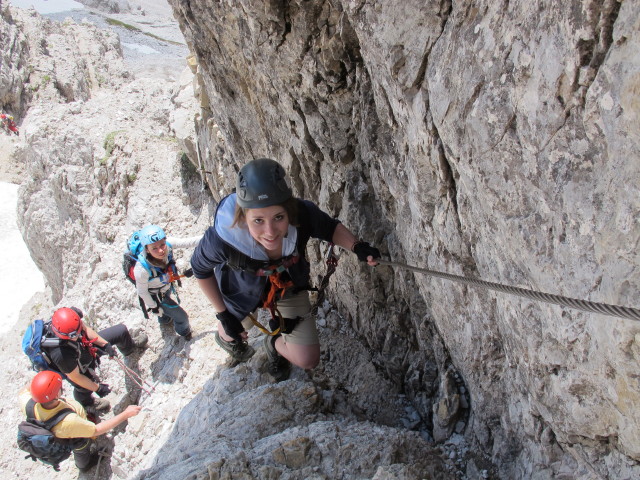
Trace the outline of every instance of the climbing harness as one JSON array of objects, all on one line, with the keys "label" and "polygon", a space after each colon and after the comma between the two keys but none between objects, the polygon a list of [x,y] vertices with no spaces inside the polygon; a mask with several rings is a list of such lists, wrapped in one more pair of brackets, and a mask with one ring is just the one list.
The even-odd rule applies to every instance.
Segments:
[{"label": "climbing harness", "polygon": [[142,378],[139,374],[127,366],[118,356],[113,357],[123,370],[130,379],[133,382],[145,393],[149,396],[151,396],[151,392],[155,391],[155,387],[150,383]]},{"label": "climbing harness", "polygon": [[640,321],[640,309],[628,307],[588,301],[530,290],[522,288],[499,284],[478,279],[466,277],[435,271],[377,258],[375,261],[382,265],[402,268],[425,274],[431,276],[472,285],[478,286],[500,292],[519,296],[552,304],[555,304],[579,310],[634,320]]},{"label": "climbing harness", "polygon": [[[293,286],[293,281],[281,282],[280,273],[284,272],[287,268],[295,264],[300,260],[298,255],[289,256],[278,267],[272,266],[265,268],[260,268],[255,271],[256,275],[264,276],[268,276],[271,283],[271,288],[266,299],[263,304],[263,307],[269,310],[273,319],[277,321],[278,327],[271,332],[259,322],[253,314],[248,315],[256,327],[265,334],[271,336],[275,336],[285,329],[285,321],[281,314],[277,308],[277,297],[279,292],[281,299],[284,295],[286,289]],[[325,296],[325,290],[331,276],[335,271],[338,263],[339,256],[334,249],[334,243],[327,243],[327,248],[324,255],[327,265],[327,270],[318,288],[313,290],[317,290],[317,298],[315,303],[311,310],[310,314],[315,315]]]},{"label": "climbing harness", "polygon": [[93,344],[97,341],[98,337],[96,337],[92,339],[88,339],[86,336],[85,332],[83,330],[80,342],[82,346],[83,347],[88,350],[88,351],[95,360],[97,358],[97,354],[98,348]]},{"label": "climbing harness", "polygon": [[277,297],[283,298],[287,289],[293,286],[292,280],[283,281],[280,274],[286,270],[283,264],[273,269],[260,271],[265,272],[273,272],[268,275],[271,286],[266,299],[263,303],[262,308],[268,309],[271,314],[272,319],[277,319],[278,327],[271,332],[258,322],[258,321],[251,313],[249,316],[253,323],[264,333],[270,336],[274,336],[280,333],[284,328],[284,320],[281,314],[277,308]]},{"label": "climbing harness", "polygon": [[234,249],[230,249],[227,265],[234,270],[239,270],[251,273],[257,276],[269,277],[271,287],[267,297],[262,306],[270,311],[272,319],[276,319],[279,326],[272,332],[262,325],[252,313],[248,315],[252,322],[259,330],[268,335],[275,336],[283,330],[284,326],[284,320],[277,307],[276,295],[281,291],[280,298],[284,295],[286,289],[293,286],[293,281],[283,282],[279,275],[298,262],[301,256],[296,252],[279,260],[274,264],[267,265],[264,261],[260,261],[252,259]]}]

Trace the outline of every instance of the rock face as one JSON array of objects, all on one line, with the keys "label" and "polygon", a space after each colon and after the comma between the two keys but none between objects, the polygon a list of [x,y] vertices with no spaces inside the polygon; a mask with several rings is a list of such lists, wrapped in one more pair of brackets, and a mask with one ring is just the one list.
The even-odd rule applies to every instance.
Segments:
[{"label": "rock face", "polygon": [[[636,374],[640,357],[640,327],[633,321],[561,308],[383,266],[371,270],[345,254],[327,292],[337,311],[321,309],[322,363],[313,373],[295,370],[291,380],[274,386],[265,371],[262,350],[248,363],[230,370],[211,336],[213,312],[194,283],[186,282],[181,294],[196,334],[188,344],[141,316],[131,286],[122,279],[120,262],[124,241],[133,229],[154,221],[178,237],[199,234],[208,226],[216,201],[232,188],[236,169],[250,158],[268,154],[287,166],[295,193],[313,200],[395,261],[576,298],[638,307],[640,226],[638,90],[640,1],[496,2],[293,2],[169,0],[194,56],[180,84],[131,77],[123,65],[116,36],[88,25],[56,24],[2,5],[0,24],[3,66],[0,70],[0,101],[4,109],[24,116],[18,159],[26,170],[19,207],[23,235],[48,282],[50,298],[33,301],[23,317],[49,316],[54,305],[79,305],[97,329],[120,322],[147,331],[152,342],[135,367],[156,385],[153,395],[141,397],[147,409],[112,438],[101,440],[113,452],[101,478],[447,478],[634,478],[640,476],[640,390]],[[0,468],[3,478],[31,478],[45,468],[23,460],[13,444],[19,415],[12,407],[0,419],[4,449]],[[17,390],[31,378],[14,336],[2,339],[1,361],[20,368],[0,372],[5,405],[12,405]],[[138,395],[115,364],[104,362],[102,373],[115,389],[110,396],[116,412]],[[55,479],[76,475],[67,463]],[[258,348],[261,336],[253,331],[250,341]],[[190,254],[177,252],[183,265]]]},{"label": "rock face", "polygon": [[27,41],[22,31],[12,20],[11,12],[7,9],[1,9],[2,21],[0,25],[0,43],[2,59],[0,73],[0,103],[3,112],[10,113],[18,119],[18,113],[22,113],[24,95],[28,94],[28,90],[24,90],[24,82],[27,77],[27,62],[28,52]]},{"label": "rock face", "polygon": [[[197,125],[200,161],[215,198],[231,189],[230,175],[249,159],[265,155],[279,159],[290,172],[295,193],[313,200],[396,261],[560,295],[638,308],[640,238],[638,60],[640,9],[639,1],[497,2],[301,2],[170,0],[186,39],[197,59],[202,115]],[[350,259],[341,263],[330,296],[369,347],[378,370],[387,374],[414,404],[434,438],[443,440],[456,430],[496,463],[501,478],[630,478],[640,475],[640,390],[636,377],[640,355],[640,329],[633,321],[556,307],[385,267],[366,269]]]},{"label": "rock face", "polygon": [[[207,95],[187,68],[178,85],[160,79],[132,78],[124,66],[116,36],[91,26],[72,22],[52,23],[33,13],[3,6],[1,31],[16,30],[16,37],[27,38],[36,45],[50,45],[45,49],[30,47],[23,55],[35,72],[48,72],[49,82],[23,104],[20,143],[14,160],[25,166],[26,174],[21,187],[18,209],[20,227],[33,258],[47,279],[48,289],[23,308],[20,325],[0,341],[0,362],[12,368],[0,369],[4,410],[0,420],[0,478],[74,478],[79,475],[69,460],[59,473],[26,459],[15,443],[16,426],[22,418],[16,406],[16,393],[33,378],[26,357],[20,352],[19,338],[31,318],[48,318],[55,307],[75,305],[85,310],[85,321],[98,330],[123,321],[130,329],[143,329],[150,337],[149,348],[130,364],[154,387],[149,396],[130,382],[116,362],[103,359],[99,374],[114,390],[108,397],[116,414],[132,401],[143,402],[144,412],[97,442],[110,453],[98,471],[80,474],[80,478],[271,478],[416,479],[429,478],[443,479],[463,475],[467,448],[461,435],[450,436],[444,444],[436,447],[429,436],[428,421],[378,366],[379,358],[356,334],[352,327],[328,303],[320,308],[319,321],[324,348],[321,366],[310,373],[295,368],[291,379],[276,386],[266,370],[261,334],[253,330],[249,340],[259,352],[246,364],[231,369],[213,339],[213,311],[194,281],[185,279],[179,295],[189,314],[194,337],[189,343],[176,336],[171,327],[160,329],[155,318],[144,319],[131,284],[124,279],[121,262],[126,240],[133,230],[152,222],[162,225],[170,235],[185,237],[201,234],[209,225],[216,204],[185,152],[197,154],[194,117]],[[425,405],[431,401],[416,376],[413,386]],[[190,251],[175,250],[179,267],[188,262]],[[457,413],[443,400],[441,410],[447,418]],[[455,373],[444,380],[451,390],[457,387]],[[355,260],[344,258],[345,268],[355,272]],[[193,85],[198,86],[200,105],[195,104]]]}]

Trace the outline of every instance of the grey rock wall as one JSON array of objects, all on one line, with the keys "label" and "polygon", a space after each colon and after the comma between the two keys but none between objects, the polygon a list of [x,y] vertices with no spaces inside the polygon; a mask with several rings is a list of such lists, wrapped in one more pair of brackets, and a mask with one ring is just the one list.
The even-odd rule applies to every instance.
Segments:
[{"label": "grey rock wall", "polygon": [[[216,205],[186,155],[196,153],[194,91],[199,93],[200,107],[207,105],[201,82],[187,68],[178,85],[159,78],[134,78],[124,69],[117,38],[94,27],[69,21],[57,25],[20,9],[9,8],[10,16],[23,36],[53,46],[45,50],[31,49],[26,60],[38,71],[50,71],[50,84],[27,105],[16,155],[0,155],[1,162],[20,162],[26,173],[21,185],[18,206],[19,226],[32,256],[47,280],[47,289],[22,309],[20,323],[0,339],[0,363],[11,368],[0,369],[1,396],[4,409],[0,421],[0,478],[47,478],[55,479],[88,478],[105,480],[119,478],[283,478],[402,479],[407,480],[460,478],[472,463],[477,474],[492,467],[480,454],[475,462],[467,462],[468,449],[461,435],[449,437],[445,444],[435,445],[419,411],[378,366],[380,359],[329,304],[320,307],[318,323],[323,345],[322,365],[310,373],[294,367],[291,380],[276,385],[266,371],[266,354],[261,350],[262,335],[254,328],[249,339],[257,352],[250,362],[230,369],[226,355],[214,342],[214,312],[194,280],[185,279],[179,292],[194,334],[190,343],[175,335],[171,327],[160,329],[154,316],[144,319],[131,284],[124,278],[121,263],[126,240],[134,230],[150,222],[162,225],[171,236],[190,237],[203,232],[209,225]],[[143,412],[97,442],[109,452],[99,468],[79,474],[70,460],[63,463],[60,473],[25,458],[15,444],[15,427],[22,419],[15,396],[34,376],[20,348],[20,336],[32,318],[48,318],[56,307],[75,305],[85,310],[85,321],[97,330],[119,323],[148,334],[150,347],[127,363],[154,387],[149,395],[140,391],[113,360],[103,359],[99,377],[111,385],[112,410],[103,420],[135,401],[144,404]],[[452,400],[444,398],[440,410],[445,418],[456,415],[457,378],[454,371],[442,381]],[[57,89],[62,79],[83,87],[68,98]],[[421,378],[411,377],[422,409],[432,401],[420,387]],[[208,126],[218,142],[216,152],[226,152],[221,130]],[[175,251],[179,267],[187,264],[191,251]],[[66,63],[67,45],[78,57]],[[221,171],[215,170],[223,186],[228,184]],[[105,73],[102,81],[96,81],[95,70]],[[353,271],[353,258],[343,263]]]},{"label": "grey rock wall", "polygon": [[[640,10],[639,1],[497,2],[237,1],[169,0],[197,62],[204,100],[198,125],[199,159],[215,198],[231,190],[233,174],[245,161],[265,154],[280,160],[289,171],[296,194],[312,199],[395,261],[581,299],[638,307],[640,212],[639,180],[638,30]],[[347,258],[340,265],[330,296],[371,348],[377,365],[409,396],[438,441],[447,438],[457,429],[494,460],[502,478],[632,478],[640,472],[638,363],[640,331],[636,322],[546,305],[385,267],[370,270]]]},{"label": "grey rock wall", "polygon": [[2,18],[0,37],[0,44],[2,55],[0,66],[0,83],[2,87],[0,91],[0,106],[3,112],[12,113],[16,119],[19,113],[22,113],[23,103],[22,97],[26,93],[23,84],[28,74],[26,62],[27,52],[27,42],[21,30],[16,26],[9,10],[3,9],[0,4],[0,14]]},{"label": "grey rock wall", "polygon": [[[13,113],[19,125],[31,102],[71,102],[88,100],[91,89],[118,85],[127,73],[122,69],[121,48],[116,34],[87,25],[83,28],[75,28],[72,23],[65,29],[58,23],[45,20],[33,10],[19,14],[6,3],[0,5],[1,25],[0,45],[2,56],[0,72],[0,107],[5,111]],[[35,57],[43,60],[34,62]],[[24,34],[28,29],[29,35]]]}]

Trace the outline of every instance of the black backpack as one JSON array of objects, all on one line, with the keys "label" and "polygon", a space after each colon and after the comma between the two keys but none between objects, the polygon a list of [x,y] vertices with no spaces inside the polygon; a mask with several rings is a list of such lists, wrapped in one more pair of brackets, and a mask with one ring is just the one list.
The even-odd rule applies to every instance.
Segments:
[{"label": "black backpack", "polygon": [[68,415],[75,412],[69,408],[65,408],[56,413],[53,417],[46,421],[37,420],[34,413],[35,401],[30,398],[26,407],[27,419],[19,424],[17,438],[18,447],[29,454],[24,458],[30,458],[34,461],[38,460],[53,467],[56,472],[60,470],[59,464],[70,456],[73,449],[74,439],[57,439],[50,430]]}]

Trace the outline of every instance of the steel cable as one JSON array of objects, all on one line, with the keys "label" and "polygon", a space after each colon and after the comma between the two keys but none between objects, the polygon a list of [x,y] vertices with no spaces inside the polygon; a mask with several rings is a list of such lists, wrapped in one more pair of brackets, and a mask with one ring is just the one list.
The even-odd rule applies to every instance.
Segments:
[{"label": "steel cable", "polygon": [[510,294],[548,303],[555,304],[579,310],[640,321],[640,309],[629,307],[589,301],[540,292],[532,290],[485,281],[480,279],[470,278],[408,265],[381,259],[375,259],[379,264],[402,268],[425,274],[431,276],[458,282],[482,287],[496,291]]}]

